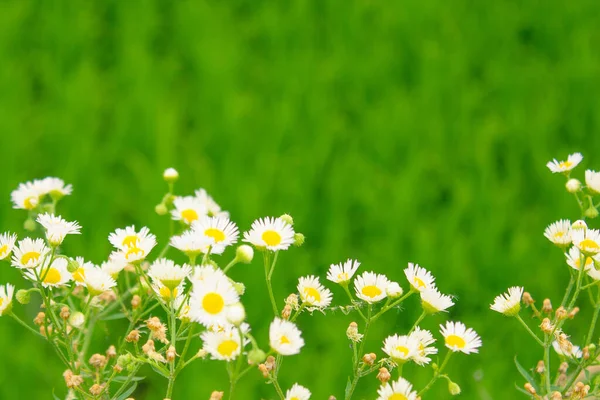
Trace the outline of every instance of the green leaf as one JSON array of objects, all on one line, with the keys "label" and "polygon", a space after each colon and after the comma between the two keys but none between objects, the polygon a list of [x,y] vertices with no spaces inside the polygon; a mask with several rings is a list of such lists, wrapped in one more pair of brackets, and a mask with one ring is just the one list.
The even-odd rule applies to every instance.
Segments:
[{"label": "green leaf", "polygon": [[345,390],[345,398],[349,398],[350,396],[350,392],[352,385],[351,379],[348,376],[347,381],[347,382]]},{"label": "green leaf", "polygon": [[102,318],[100,319],[104,321],[110,320],[114,320],[127,318],[126,314],[122,313],[115,313],[117,314],[112,314]]},{"label": "green leaf", "polygon": [[63,400],[61,399],[55,394],[54,389],[53,388],[52,394],[54,399],[55,400]]},{"label": "green leaf", "polygon": [[152,367],[153,370],[162,376],[168,379],[169,377],[168,373],[166,373],[161,369],[155,365],[151,363],[147,363]]},{"label": "green leaf", "polygon": [[128,398],[134,392],[137,387],[137,382],[134,382],[134,384],[119,396],[116,400],[124,400]]},{"label": "green leaf", "polygon": [[525,368],[521,366],[517,359],[515,355],[514,361],[516,365],[519,372],[523,378],[532,385],[537,392],[540,392],[540,388],[535,380]]},{"label": "green leaf", "polygon": [[145,377],[137,376],[129,378],[130,377],[122,376],[118,376],[113,379],[114,382],[125,382],[129,380],[129,381],[136,382],[141,381],[145,379]]},{"label": "green leaf", "polygon": [[521,387],[515,383],[515,388],[519,391],[525,394],[529,397],[531,397],[531,394]]}]

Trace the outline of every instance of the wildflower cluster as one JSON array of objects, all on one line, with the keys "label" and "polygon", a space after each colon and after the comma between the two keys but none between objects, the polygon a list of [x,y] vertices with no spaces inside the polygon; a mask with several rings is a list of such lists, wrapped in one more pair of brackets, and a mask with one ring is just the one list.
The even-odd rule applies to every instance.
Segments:
[{"label": "wildflower cluster", "polygon": [[[583,157],[579,152],[568,156],[566,161],[551,160],[547,165],[551,172],[564,175],[566,179],[565,188],[574,196],[579,207],[581,218],[573,223],[565,218],[549,225],[544,232],[544,236],[562,252],[568,269],[570,278],[559,306],[554,308],[549,297],[543,300],[541,307],[536,306],[533,296],[522,287],[511,287],[507,292],[496,297],[490,309],[515,318],[542,349],[543,355],[536,367],[529,370],[520,365],[515,357],[515,364],[526,382],[520,390],[532,398],[539,399],[572,399],[597,398],[600,394],[600,381],[590,379],[599,364],[595,331],[600,309],[600,230],[589,228],[586,219],[597,218],[599,204],[595,202],[600,194],[600,172],[585,170],[585,185],[579,180],[571,176],[572,171],[581,163]],[[580,346],[574,344],[568,332],[572,327],[568,328],[580,310],[579,306],[587,308],[588,306],[579,303],[584,293],[589,300],[592,315],[590,320],[577,319],[584,327],[587,333],[579,342]],[[532,328],[520,315],[522,306],[529,308],[537,326]]]}]

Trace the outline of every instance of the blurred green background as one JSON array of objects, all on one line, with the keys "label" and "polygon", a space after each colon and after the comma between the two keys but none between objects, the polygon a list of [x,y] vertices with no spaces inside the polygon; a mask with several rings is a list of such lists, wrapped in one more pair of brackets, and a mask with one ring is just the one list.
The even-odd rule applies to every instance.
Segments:
[{"label": "blurred green background", "polygon": [[[447,317],[462,320],[482,335],[481,355],[456,356],[451,370],[466,399],[505,399],[519,396],[513,383],[522,384],[511,358],[517,353],[524,365],[535,365],[541,354],[514,322],[488,310],[491,300],[510,285],[523,284],[539,301],[547,295],[558,302],[568,274],[561,255],[541,236],[546,225],[560,217],[577,218],[577,209],[561,177],[551,175],[544,163],[574,151],[584,152],[583,168],[598,168],[600,91],[599,6],[596,1],[475,2],[471,1],[235,1],[183,2],[160,1],[2,2],[0,6],[0,229],[22,232],[23,212],[10,209],[10,193],[21,181],[56,175],[75,185],[74,194],[60,205],[63,216],[82,223],[84,235],[67,239],[66,252],[100,262],[109,254],[108,232],[128,224],[147,225],[165,242],[169,224],[152,211],[166,189],[160,173],[170,165],[180,170],[179,194],[204,186],[245,231],[256,217],[290,213],[307,239],[305,246],[283,254],[275,278],[278,299],[293,290],[299,275],[317,274],[324,278],[328,265],[352,257],[362,261],[364,270],[383,272],[405,285],[402,270],[410,260],[432,270],[442,291],[456,295],[457,303]],[[344,330],[354,316],[301,316],[300,321],[308,345],[300,355],[286,359],[280,378],[285,389],[297,381],[311,388],[315,400],[343,394],[350,357]],[[47,344],[27,334],[9,318],[0,319],[0,398],[50,398],[50,389],[64,394],[61,366]],[[261,265],[259,260],[234,270],[233,277],[247,283],[245,302],[254,331],[266,344],[269,315]],[[212,390],[227,388],[224,365],[198,362],[179,378],[174,399],[207,398]],[[405,309],[380,321],[367,346],[380,355],[381,340],[388,334],[406,332],[419,313],[416,300],[410,298]],[[275,399],[274,391],[254,372],[239,386],[238,399]],[[166,382],[151,377],[134,396],[138,399],[163,399]],[[407,377],[421,388],[431,372],[413,366],[405,369]],[[363,379],[357,398],[375,399],[376,379]],[[0,271],[0,280],[27,286],[6,263]],[[448,398],[446,385],[439,381],[427,399]],[[30,321],[38,310],[32,303],[15,311]],[[434,330],[447,316],[434,316],[422,325]],[[103,352],[111,338],[105,337],[95,349]],[[572,325],[574,341],[584,335]]]}]

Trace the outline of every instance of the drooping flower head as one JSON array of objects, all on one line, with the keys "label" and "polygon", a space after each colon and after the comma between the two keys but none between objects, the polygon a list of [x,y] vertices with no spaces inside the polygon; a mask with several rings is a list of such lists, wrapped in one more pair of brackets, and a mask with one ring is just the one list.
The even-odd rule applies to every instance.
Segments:
[{"label": "drooping flower head", "polygon": [[84,279],[84,283],[88,290],[91,296],[96,296],[101,294],[107,291],[116,286],[116,282],[108,273],[97,267],[93,267],[86,270]]},{"label": "drooping flower head", "polygon": [[522,305],[520,303],[524,288],[522,287],[512,287],[508,289],[507,293],[504,293],[495,297],[494,302],[490,307],[493,310],[508,316],[514,316],[518,314]]},{"label": "drooping flower head", "polygon": [[420,293],[422,306],[424,310],[428,313],[433,314],[439,312],[445,311],[449,308],[454,305],[454,303],[451,297],[447,295],[441,294],[437,289],[433,288],[431,289],[425,290]]},{"label": "drooping flower head", "polygon": [[566,161],[559,161],[554,159],[546,164],[552,173],[565,173],[570,171],[574,168],[583,160],[583,156],[579,153],[569,154]]},{"label": "drooping flower head", "polygon": [[80,234],[80,225],[76,222],[69,222],[58,216],[51,214],[46,213],[38,215],[37,220],[38,223],[43,226],[46,232],[46,237],[49,243],[53,246],[57,246],[61,244],[67,235],[72,234]]}]

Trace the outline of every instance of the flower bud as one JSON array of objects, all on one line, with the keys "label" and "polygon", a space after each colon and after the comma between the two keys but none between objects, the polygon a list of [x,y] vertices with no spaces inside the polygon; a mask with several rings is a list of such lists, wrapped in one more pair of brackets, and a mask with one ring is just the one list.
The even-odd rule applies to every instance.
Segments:
[{"label": "flower bud", "polygon": [[168,349],[166,353],[166,359],[168,362],[172,362],[175,360],[176,356],[176,351],[175,347],[171,345]]},{"label": "flower bud", "polygon": [[178,171],[173,168],[168,168],[164,171],[163,176],[163,178],[166,182],[171,183],[173,183],[178,180],[179,176]]},{"label": "flower bud", "polygon": [[254,255],[254,251],[252,247],[248,245],[240,245],[236,250],[236,259],[240,262],[247,264],[251,263],[253,259]]},{"label": "flower bud", "polygon": [[84,325],[85,321],[85,315],[81,312],[75,312],[70,315],[69,320],[69,324],[73,327],[79,329]]},{"label": "flower bud", "polygon": [[35,325],[41,326],[45,324],[46,317],[44,312],[39,312],[36,316],[33,321]]},{"label": "flower bud", "polygon": [[222,400],[224,395],[224,392],[220,391],[213,391],[211,394],[210,399],[208,400]]},{"label": "flower bud", "polygon": [[571,225],[572,230],[585,230],[587,229],[587,225],[585,221],[581,220],[577,220]]},{"label": "flower bud", "polygon": [[130,343],[132,342],[136,343],[138,342],[140,338],[140,334],[138,330],[133,330],[125,337],[126,342]]},{"label": "flower bud", "polygon": [[368,353],[363,356],[362,361],[366,364],[371,365],[375,362],[376,358],[376,354],[374,353]]},{"label": "flower bud", "polygon": [[133,309],[137,309],[140,306],[141,302],[141,297],[138,295],[134,295],[131,300],[131,305]]},{"label": "flower bud", "polygon": [[522,300],[523,302],[526,306],[530,306],[534,304],[535,302],[535,300],[534,300],[529,292],[524,292],[522,296]]},{"label": "flower bud", "polygon": [[279,217],[279,219],[280,219],[289,225],[292,226],[294,225],[294,221],[292,217],[288,214],[284,214]]},{"label": "flower bud", "polygon": [[36,223],[33,219],[29,218],[24,222],[24,229],[31,232],[35,231],[36,227]]},{"label": "flower bud", "polygon": [[596,349],[596,345],[593,343],[592,343],[587,346],[591,354],[595,354]]},{"label": "flower bud", "polygon": [[566,310],[563,306],[561,306],[556,310],[555,314],[556,318],[560,321],[566,319],[568,316],[568,314]]},{"label": "flower bud", "polygon": [[301,233],[295,233],[294,236],[294,246],[299,247],[303,245],[305,241],[305,236]]},{"label": "flower bud", "polygon": [[459,385],[454,382],[450,381],[449,380],[448,386],[448,390],[451,395],[457,395],[461,393],[461,389]]},{"label": "flower bud", "polygon": [[289,320],[290,317],[292,312],[292,307],[288,304],[286,304],[283,309],[281,315],[282,319]]},{"label": "flower bud", "polygon": [[265,352],[258,348],[257,348],[250,350],[248,353],[248,361],[253,364],[257,364],[261,363],[266,359],[266,355]]},{"label": "flower bud", "polygon": [[537,394],[535,389],[530,383],[526,383],[524,386],[525,390],[529,393],[533,395]]},{"label": "flower bud", "polygon": [[64,320],[68,320],[70,317],[70,310],[67,306],[63,306],[60,311],[60,315],[59,313],[60,318]]},{"label": "flower bud", "polygon": [[116,349],[114,345],[110,345],[106,352],[107,359],[108,358],[112,358],[116,357],[117,353]]},{"label": "flower bud", "polygon": [[347,336],[349,340],[355,343],[361,342],[363,335],[359,333],[358,328],[358,326],[356,322],[351,322],[348,327],[346,333]]},{"label": "flower bud", "polygon": [[161,203],[155,206],[155,210],[156,214],[162,216],[167,214],[168,213],[168,209],[164,203]]},{"label": "flower bud", "polygon": [[567,362],[562,362],[559,366],[558,372],[561,374],[565,374],[567,371],[569,366]]},{"label": "flower bud", "polygon": [[17,291],[16,296],[17,301],[21,304],[29,304],[30,300],[31,300],[31,296],[29,291],[24,289],[21,289]]},{"label": "flower bud", "polygon": [[243,283],[239,282],[233,282],[233,286],[237,294],[241,296],[242,295],[245,293],[245,286]]},{"label": "flower bud", "polygon": [[593,206],[590,206],[584,213],[586,217],[592,219],[596,218],[599,214],[598,210]]},{"label": "flower bud", "polygon": [[573,319],[574,319],[575,316],[579,311],[580,310],[579,307],[574,307],[568,314],[568,318]]},{"label": "flower bud", "polygon": [[378,374],[377,373],[377,378],[382,384],[386,384],[391,378],[391,375],[387,369],[388,368],[383,367],[381,369],[380,367]]},{"label": "flower bud", "polygon": [[81,267],[79,263],[75,260],[77,259],[69,258],[67,260],[67,269],[69,272],[73,274],[74,273]]},{"label": "flower bud", "polygon": [[541,311],[548,314],[552,313],[553,311],[552,305],[550,299],[547,298],[543,300],[543,303]]},{"label": "flower bud", "polygon": [[582,357],[584,360],[588,360],[590,357],[590,351],[588,346],[587,346],[582,349]]},{"label": "flower bud", "polygon": [[386,288],[386,292],[387,296],[393,299],[399,297],[403,294],[403,290],[397,282],[390,282]]},{"label": "flower bud", "polygon": [[549,318],[544,318],[541,324],[540,325],[540,329],[546,334],[551,334],[554,328]]},{"label": "flower bud", "polygon": [[572,178],[567,181],[565,185],[566,188],[569,193],[574,193],[578,192],[581,188],[581,183],[579,180]]},{"label": "flower bud", "polygon": [[293,309],[297,309],[299,306],[298,297],[299,296],[294,293],[292,293],[286,298],[285,303],[286,305],[290,305]]},{"label": "flower bud", "polygon": [[562,400],[562,398],[563,398],[561,393],[557,391],[554,391],[551,395],[550,400]]},{"label": "flower bud", "polygon": [[537,373],[541,375],[544,374],[545,370],[545,365],[543,360],[539,360],[541,361],[538,361],[535,371]]},{"label": "flower bud", "polygon": [[240,326],[246,317],[245,309],[243,305],[239,302],[227,307],[226,313],[226,318],[228,322],[236,326]]}]

